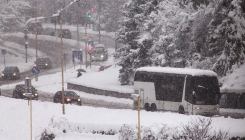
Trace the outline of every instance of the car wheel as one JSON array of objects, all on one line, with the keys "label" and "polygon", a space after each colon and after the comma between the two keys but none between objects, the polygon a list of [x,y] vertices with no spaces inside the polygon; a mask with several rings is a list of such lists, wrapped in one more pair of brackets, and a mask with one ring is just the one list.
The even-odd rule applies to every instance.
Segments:
[{"label": "car wheel", "polygon": [[16,98],[16,96],[14,92],[13,94],[13,98]]},{"label": "car wheel", "polygon": [[144,107],[146,111],[150,111],[150,108],[149,103],[145,103],[145,106]]},{"label": "car wheel", "polygon": [[157,108],[155,103],[152,103],[151,106],[150,110],[153,112],[158,110],[157,109]]},{"label": "car wheel", "polygon": [[185,114],[184,107],[183,106],[179,106],[179,114]]},{"label": "car wheel", "polygon": [[55,97],[53,100],[54,103],[57,103],[57,99]]},{"label": "car wheel", "polygon": [[18,94],[16,93],[13,94],[13,95],[15,99],[19,99],[20,98]]}]

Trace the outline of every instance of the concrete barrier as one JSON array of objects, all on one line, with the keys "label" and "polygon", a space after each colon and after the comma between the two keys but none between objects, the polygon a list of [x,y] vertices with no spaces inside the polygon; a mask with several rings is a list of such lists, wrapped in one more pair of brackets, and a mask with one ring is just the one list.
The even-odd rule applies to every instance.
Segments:
[{"label": "concrete barrier", "polygon": [[99,89],[91,87],[84,86],[82,85],[78,85],[71,83],[67,83],[67,88],[69,89],[81,91],[88,93],[94,94],[97,95],[109,96],[113,97],[122,98],[131,99],[131,93],[123,93],[115,91],[111,91],[107,90]]}]

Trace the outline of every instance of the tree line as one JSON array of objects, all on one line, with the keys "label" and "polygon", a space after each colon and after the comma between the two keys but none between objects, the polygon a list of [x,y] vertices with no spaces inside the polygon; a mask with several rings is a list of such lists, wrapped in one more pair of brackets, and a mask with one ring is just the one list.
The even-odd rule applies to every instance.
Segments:
[{"label": "tree line", "polygon": [[245,1],[239,0],[181,0],[130,0],[123,5],[122,16],[116,40],[124,45],[115,52],[114,56],[118,63],[122,67],[119,71],[119,80],[122,85],[133,84],[134,73],[137,68],[145,66],[176,67],[188,67],[214,70],[220,78],[233,72],[233,70],[241,66],[244,62],[245,34]]}]

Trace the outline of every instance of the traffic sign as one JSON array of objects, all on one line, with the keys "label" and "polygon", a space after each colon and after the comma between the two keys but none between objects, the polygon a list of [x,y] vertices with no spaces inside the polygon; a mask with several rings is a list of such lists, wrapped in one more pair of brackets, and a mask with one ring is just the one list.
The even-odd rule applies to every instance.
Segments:
[{"label": "traffic sign", "polygon": [[33,74],[39,74],[40,73],[40,69],[36,66],[34,66],[31,70]]},{"label": "traffic sign", "polygon": [[80,50],[73,50],[72,53],[72,61],[75,62],[75,58],[79,59],[82,63],[83,60],[83,54],[82,56],[83,52]]}]

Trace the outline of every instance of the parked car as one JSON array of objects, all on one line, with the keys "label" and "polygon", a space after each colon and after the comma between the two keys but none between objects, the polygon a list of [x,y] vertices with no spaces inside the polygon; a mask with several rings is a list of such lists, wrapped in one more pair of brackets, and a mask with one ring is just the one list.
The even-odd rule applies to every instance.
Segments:
[{"label": "parked car", "polygon": [[36,32],[36,26],[37,28],[37,34],[40,34],[38,35],[42,34],[43,30],[43,28],[41,22],[37,21],[39,22],[32,21],[30,22],[26,25],[27,30],[32,33],[35,34]]},{"label": "parked car", "polygon": [[49,57],[41,57],[43,58],[40,57],[38,58],[37,59],[35,65],[36,66],[40,69],[48,69],[52,68],[52,63]]},{"label": "parked car", "polygon": [[48,28],[44,28],[42,34],[45,35],[55,36],[55,29],[47,27]]},{"label": "parked car", "polygon": [[[71,37],[71,31],[68,29],[62,29],[62,38],[63,38],[71,39],[72,35]],[[59,37],[61,37],[61,34],[59,30]]]},{"label": "parked car", "polygon": [[36,89],[32,86],[31,85],[31,89],[30,91],[26,91],[25,86],[25,84],[17,84],[15,87],[15,88],[13,92],[13,98],[20,99],[29,99],[29,95],[28,97],[26,93],[31,93],[32,95],[32,99],[34,100],[38,100],[38,94]]},{"label": "parked car", "polygon": [[[81,100],[80,96],[75,93],[74,91],[64,91],[64,103],[68,104],[68,103],[80,105],[81,107]],[[57,91],[54,96],[53,98],[53,102],[56,103],[62,103],[62,91]]]},{"label": "parked car", "polygon": [[2,78],[3,80],[8,79],[20,79],[20,72],[18,67],[16,66],[11,66],[9,67],[5,67],[5,68],[2,72]]},{"label": "parked car", "polygon": [[92,62],[95,61],[104,61],[108,60],[108,53],[104,45],[102,44],[96,44],[98,45],[94,45],[93,50],[91,56],[92,54]]}]

